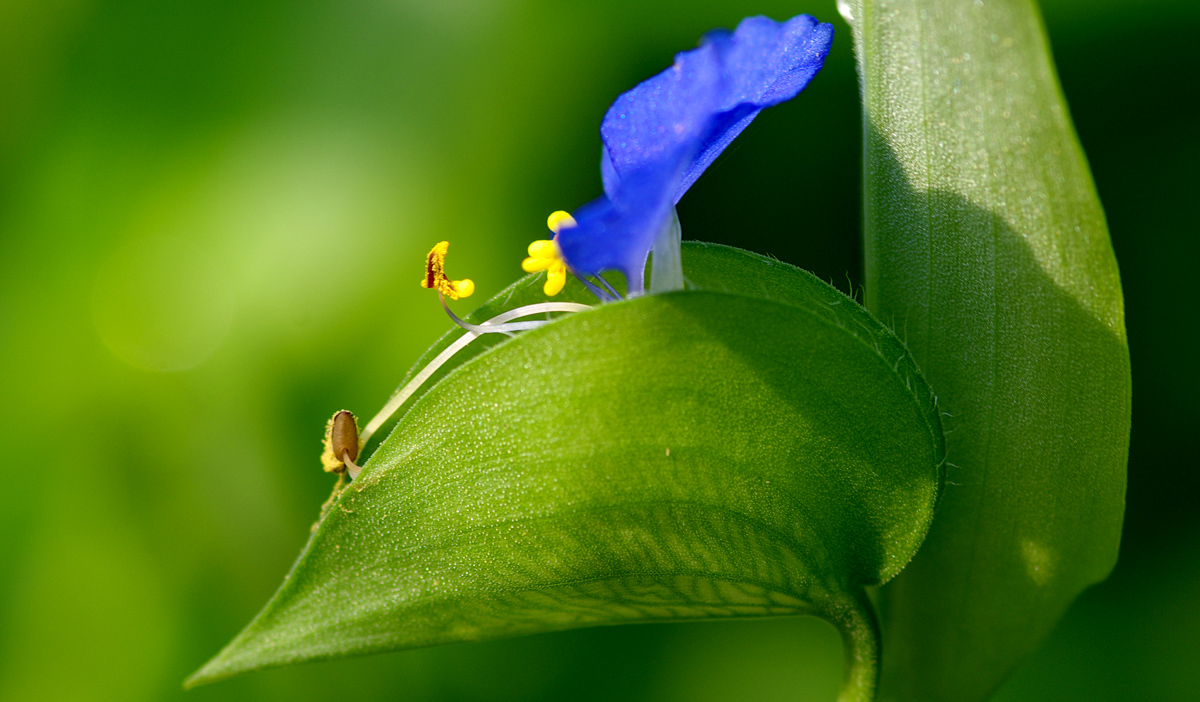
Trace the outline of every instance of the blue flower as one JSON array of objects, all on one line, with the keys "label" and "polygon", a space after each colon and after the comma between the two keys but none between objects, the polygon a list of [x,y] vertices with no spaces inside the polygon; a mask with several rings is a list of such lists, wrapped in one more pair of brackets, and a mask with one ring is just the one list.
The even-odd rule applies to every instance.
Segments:
[{"label": "blue flower", "polygon": [[624,274],[633,295],[643,290],[645,262],[651,249],[655,252],[651,283],[653,291],[682,287],[678,256],[680,233],[674,207],[693,182],[763,109],[796,97],[822,66],[832,41],[833,27],[802,14],[780,24],[766,17],[746,17],[733,32],[718,30],[706,34],[699,48],[678,54],[672,66],[618,97],[606,114],[600,129],[603,143],[602,172],[605,196],[579,208],[571,217],[552,219],[559,255],[572,272],[583,277],[614,269]]}]

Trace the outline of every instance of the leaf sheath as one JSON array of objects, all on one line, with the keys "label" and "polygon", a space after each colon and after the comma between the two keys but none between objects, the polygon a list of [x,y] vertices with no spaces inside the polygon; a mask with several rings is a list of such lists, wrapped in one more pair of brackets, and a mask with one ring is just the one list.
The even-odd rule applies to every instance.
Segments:
[{"label": "leaf sheath", "polygon": [[1115,563],[1123,513],[1131,389],[1121,286],[1104,216],[1060,90],[1037,7],[1029,0],[863,0],[851,6],[864,97],[866,302],[879,318],[895,325],[946,409],[948,486],[928,540],[909,569],[883,590],[885,698],[969,702],[984,698],[1017,663],[1035,648],[1082,589],[1106,577]]}]

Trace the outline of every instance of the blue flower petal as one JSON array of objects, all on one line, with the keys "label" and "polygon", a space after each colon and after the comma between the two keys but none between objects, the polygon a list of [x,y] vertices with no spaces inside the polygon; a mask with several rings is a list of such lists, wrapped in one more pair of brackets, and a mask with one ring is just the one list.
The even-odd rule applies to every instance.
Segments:
[{"label": "blue flower petal", "polygon": [[628,290],[635,292],[642,290],[647,255],[663,222],[668,219],[672,205],[670,190],[678,174],[661,172],[655,166],[678,170],[671,158],[642,167],[621,181],[618,198],[602,197],[583,206],[572,214],[577,226],[562,229],[556,238],[564,258],[576,275],[595,275],[607,270],[619,270],[626,278]]},{"label": "blue flower petal", "polygon": [[650,167],[674,179],[680,178],[698,148],[710,135],[712,118],[721,103],[722,77],[719,51],[706,41],[700,48],[677,54],[671,67],[620,95],[607,112],[601,126],[601,134],[604,147],[602,154],[602,170],[605,192],[611,200],[618,200],[621,196],[619,181],[637,171]]},{"label": "blue flower petal", "polygon": [[606,196],[585,206],[573,214],[578,226],[562,230],[557,237],[565,260],[577,274],[590,275],[614,268],[625,274],[631,292],[641,291],[646,258],[660,230],[670,222],[671,209],[691,185],[762,109],[790,99],[804,89],[822,65],[831,45],[833,28],[802,14],[781,24],[764,17],[745,18],[733,33],[719,29],[706,35],[697,49],[677,54],[673,66],[619,96],[606,114],[600,129],[604,146],[601,166]]},{"label": "blue flower petal", "polygon": [[832,43],[833,29],[831,23],[820,24],[811,16],[801,15],[781,24],[764,17],[750,17],[742,21],[732,36],[727,32],[712,32],[706,38],[722,55],[723,76],[726,80],[718,113],[714,116],[707,138],[694,155],[674,193],[674,201],[678,202],[698,177],[749,124],[761,110],[792,99],[806,87],[823,65]]},{"label": "blue flower petal", "polygon": [[832,43],[833,27],[802,14],[781,24],[763,16],[744,19],[733,33],[721,29],[707,34],[698,49],[677,55],[675,65],[620,96],[607,113],[600,129],[604,144],[602,171],[606,193],[613,199],[619,197],[618,180],[654,160],[683,156],[682,149],[688,151],[672,196],[676,203],[697,178],[762,109],[789,100],[805,88],[821,67]]}]

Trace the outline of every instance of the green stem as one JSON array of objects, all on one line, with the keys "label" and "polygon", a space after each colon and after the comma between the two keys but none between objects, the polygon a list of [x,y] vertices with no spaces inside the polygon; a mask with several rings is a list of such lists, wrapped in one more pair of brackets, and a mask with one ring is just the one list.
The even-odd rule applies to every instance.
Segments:
[{"label": "green stem", "polygon": [[843,688],[837,702],[874,702],[880,664],[880,643],[878,623],[874,608],[865,591],[860,589],[855,593],[837,601],[826,615],[841,633],[846,664]]}]

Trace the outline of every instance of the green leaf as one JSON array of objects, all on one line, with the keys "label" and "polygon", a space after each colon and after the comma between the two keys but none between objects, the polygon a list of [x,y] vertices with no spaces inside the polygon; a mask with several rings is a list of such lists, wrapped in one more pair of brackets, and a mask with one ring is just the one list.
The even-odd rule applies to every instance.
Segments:
[{"label": "green leaf", "polygon": [[1038,10],[1031,0],[862,0],[851,5],[865,106],[865,240],[867,305],[880,319],[895,323],[947,412],[947,489],[928,540],[910,568],[884,591],[884,697],[924,701],[982,699],[1045,637],[1080,590],[1106,577],[1115,563],[1122,521],[1129,430],[1131,386],[1121,287],[1103,213],[1058,84]]},{"label": "green leaf", "polygon": [[874,618],[863,589],[893,577],[912,558],[928,527],[940,486],[943,439],[934,399],[900,342],[859,305],[809,274],[781,263],[726,247],[691,244],[684,249],[685,273],[696,289],[634,299],[571,315],[497,345],[459,366],[421,396],[327,513],[273,600],[231,644],[188,681],[193,685],[268,666],[461,641],[470,641],[595,625],[696,618],[816,614],[841,627],[849,659],[847,701],[873,695],[876,648]]}]

